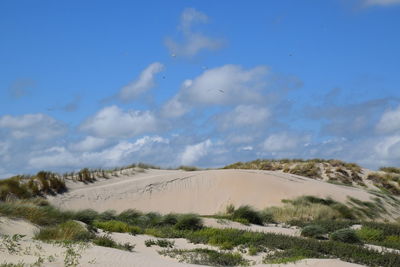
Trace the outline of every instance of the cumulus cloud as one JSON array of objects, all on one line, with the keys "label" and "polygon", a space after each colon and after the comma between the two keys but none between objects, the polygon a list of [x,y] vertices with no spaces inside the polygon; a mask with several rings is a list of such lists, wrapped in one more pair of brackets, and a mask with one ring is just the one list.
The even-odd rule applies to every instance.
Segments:
[{"label": "cumulus cloud", "polygon": [[208,16],[203,13],[198,11],[193,8],[186,8],[182,13],[180,22],[179,29],[182,34],[183,40],[182,42],[178,42],[170,38],[166,39],[165,43],[171,54],[177,56],[192,57],[204,50],[215,50],[219,49],[222,45],[222,40],[209,37],[199,32],[194,32],[192,27],[196,24],[203,24],[208,22],[209,20]]},{"label": "cumulus cloud", "polygon": [[18,116],[6,115],[0,117],[0,130],[3,129],[10,135],[14,138],[19,139],[23,138],[32,137],[42,140],[50,139],[61,135],[65,133],[66,127],[62,123],[47,115],[40,113],[35,114],[27,114]]},{"label": "cumulus cloud", "polygon": [[121,141],[112,146],[96,152],[74,152],[64,147],[56,146],[40,152],[36,155],[33,155],[29,160],[29,165],[33,168],[37,169],[62,168],[80,168],[89,166],[106,167],[113,167],[131,163],[136,159],[150,153],[153,149],[152,146],[156,144],[168,144],[170,140],[157,136],[145,136],[138,139],[134,142],[125,141]]},{"label": "cumulus cloud", "polygon": [[400,4],[400,0],[363,0],[363,4],[366,6],[390,6],[398,4]]},{"label": "cumulus cloud", "polygon": [[90,136],[86,136],[84,139],[79,142],[71,144],[69,147],[70,147],[70,149],[77,151],[90,151],[94,150],[103,146],[107,143],[107,140],[103,138],[101,138]]},{"label": "cumulus cloud", "polygon": [[170,115],[180,116],[189,110],[189,105],[226,105],[263,103],[263,90],[265,87],[265,78],[268,73],[266,66],[260,66],[247,70],[237,65],[224,65],[224,66],[204,71],[201,75],[192,80],[185,80],[182,85],[180,90],[177,95],[168,102],[163,108],[165,113]]},{"label": "cumulus cloud", "polygon": [[310,139],[310,137],[305,135],[300,135],[292,134],[285,132],[281,132],[283,133],[278,133],[269,135],[264,141],[262,145],[264,151],[271,152],[296,152],[297,148],[302,147],[304,147]]},{"label": "cumulus cloud", "polygon": [[124,101],[130,101],[134,99],[145,92],[154,87],[155,83],[155,77],[157,73],[163,71],[164,67],[161,63],[157,62],[150,64],[147,68],[142,71],[137,80],[130,83],[122,88],[118,95],[119,98]]},{"label": "cumulus cloud", "polygon": [[374,149],[380,159],[388,159],[399,162],[398,161],[400,158],[400,135],[394,135],[392,136],[384,137],[375,145]]},{"label": "cumulus cloud", "polygon": [[307,116],[312,119],[322,119],[322,132],[324,135],[344,137],[364,136],[370,134],[372,134],[381,113],[392,101],[399,101],[393,98],[383,98],[379,99],[374,99],[358,103],[346,104],[337,105],[337,104],[327,102],[322,104],[321,106],[307,107],[306,112]]},{"label": "cumulus cloud", "polygon": [[148,111],[129,110],[125,112],[117,106],[113,105],[114,106],[105,107],[96,114],[81,125],[81,130],[89,132],[96,137],[107,138],[128,138],[147,133],[156,131],[158,127],[158,121],[152,112]]},{"label": "cumulus cloud", "polygon": [[377,125],[377,130],[382,133],[392,133],[400,130],[400,105],[396,108],[398,109],[390,110],[386,111],[382,116],[380,120]]},{"label": "cumulus cloud", "polygon": [[208,139],[204,141],[197,144],[192,145],[188,145],[180,156],[180,160],[181,164],[186,165],[190,165],[195,163],[200,159],[206,155],[207,155],[212,144],[211,140]]},{"label": "cumulus cloud", "polygon": [[217,120],[219,122],[222,129],[228,129],[234,127],[242,127],[246,126],[250,127],[255,126],[253,127],[258,127],[266,124],[271,114],[267,107],[262,107],[254,105],[238,105],[231,111],[219,117]]}]

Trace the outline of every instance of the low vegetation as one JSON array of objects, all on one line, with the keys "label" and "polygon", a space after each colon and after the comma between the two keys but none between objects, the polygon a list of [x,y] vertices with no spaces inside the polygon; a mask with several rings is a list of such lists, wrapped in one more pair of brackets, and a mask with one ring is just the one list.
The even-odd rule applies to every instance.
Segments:
[{"label": "low vegetation", "polygon": [[95,236],[91,233],[83,226],[77,222],[73,221],[66,221],[66,222],[53,226],[43,228],[36,234],[35,238],[40,240],[47,241],[53,240],[60,241],[89,241]]},{"label": "low vegetation", "polygon": [[[375,186],[382,190],[387,191],[392,194],[398,196],[400,196],[400,174],[396,172],[397,168],[395,172],[390,172],[386,171],[382,173],[378,172],[374,172],[368,175],[367,178],[368,180],[372,181]],[[386,167],[387,168],[391,169],[392,168]]]},{"label": "low vegetation", "polygon": [[134,250],[135,246],[134,244],[128,243],[121,244],[116,242],[108,235],[104,235],[96,237],[91,241],[95,244],[95,245],[112,248],[124,250],[132,252]]},{"label": "low vegetation", "polygon": [[302,229],[301,234],[302,236],[307,237],[319,239],[324,239],[324,236],[327,232],[327,230],[321,226],[319,225],[309,225],[307,226],[306,226]]},{"label": "low vegetation", "polygon": [[329,159],[331,160],[319,159],[311,159],[307,160],[299,159],[281,159],[277,160],[269,159],[260,159],[248,162],[239,162],[225,166],[224,169],[253,169],[275,171],[280,171],[316,179],[326,180],[331,182],[349,185],[356,185],[365,186],[361,178],[362,170],[360,166],[354,163],[347,163],[339,160]]},{"label": "low vegetation", "polygon": [[[362,243],[389,244],[394,248],[399,245],[400,225],[351,219],[340,217],[333,220],[322,219],[317,216],[312,216],[317,219],[288,221],[287,223],[301,227],[303,236],[308,238],[297,237],[268,233],[254,232],[231,229],[217,229],[204,227],[200,217],[194,214],[179,215],[175,214],[161,215],[157,213],[144,213],[134,210],[127,210],[118,214],[111,211],[100,213],[91,210],[76,212],[59,211],[45,201],[35,200],[30,201],[0,202],[0,215],[28,219],[43,226],[35,238],[43,240],[49,240],[75,242],[91,242],[98,245],[127,250],[132,250],[135,246],[131,244],[117,244],[108,234],[100,236],[95,234],[96,227],[111,231],[132,233],[134,228],[143,233],[154,236],[159,239],[146,240],[146,245],[168,248],[163,255],[171,256],[186,262],[208,264],[216,266],[244,264],[249,263],[239,254],[228,250],[240,251],[240,247],[251,256],[265,251],[274,252],[264,255],[264,263],[284,263],[298,260],[309,257],[318,258],[339,258],[343,260],[371,266],[400,266],[400,255],[388,252],[380,253],[363,247]],[[184,238],[193,243],[200,243],[218,247],[224,252],[211,250],[173,250],[174,242],[164,238]],[[334,200],[306,196],[295,200],[286,201],[285,205],[312,205],[316,204],[330,207],[336,205]],[[241,210],[239,218],[246,218],[250,221],[256,215],[257,221],[260,217],[264,221],[263,212],[259,212],[247,207],[243,209],[228,208],[230,214],[234,214],[236,210]],[[361,229],[357,230],[349,229],[353,224],[361,224]],[[88,224],[86,228],[82,223],[73,220],[80,220]]]},{"label": "low vegetation", "polygon": [[348,200],[347,205],[331,199],[325,199],[312,196],[303,196],[293,200],[282,200],[286,205],[279,207],[270,207],[265,209],[263,213],[271,214],[274,220],[280,222],[287,222],[299,220],[302,221],[310,221],[328,219],[332,220],[341,219],[353,220],[357,219],[361,220],[382,218],[387,212],[379,198],[374,199],[374,201],[362,201],[350,197]]},{"label": "low vegetation", "polygon": [[197,167],[193,166],[187,166],[183,165],[178,167],[179,170],[190,171],[198,171],[199,169]]},{"label": "low vegetation", "polygon": [[346,243],[353,243],[353,244],[357,243],[361,243],[361,241],[354,230],[344,228],[346,229],[340,229],[335,231],[330,235],[330,239],[334,241],[338,241]]},{"label": "low vegetation", "polygon": [[214,250],[208,249],[204,249],[196,248],[198,249],[184,250],[181,249],[165,250],[158,252],[162,255],[167,256],[178,259],[181,263],[182,262],[193,264],[205,265],[214,266],[228,266],[249,265],[249,262],[245,259],[239,253],[221,252]]},{"label": "low vegetation", "polygon": [[11,199],[28,199],[28,198],[44,196],[48,194],[56,194],[65,192],[67,189],[63,178],[60,177],[56,174],[50,172],[40,171],[36,175],[30,176],[26,176],[22,175],[16,176],[6,179],[0,180],[0,201],[5,201]]},{"label": "low vegetation", "polygon": [[149,239],[145,241],[145,243],[146,247],[157,246],[164,248],[173,248],[175,244],[175,243],[176,242],[163,239],[159,239],[153,240],[154,239]]}]

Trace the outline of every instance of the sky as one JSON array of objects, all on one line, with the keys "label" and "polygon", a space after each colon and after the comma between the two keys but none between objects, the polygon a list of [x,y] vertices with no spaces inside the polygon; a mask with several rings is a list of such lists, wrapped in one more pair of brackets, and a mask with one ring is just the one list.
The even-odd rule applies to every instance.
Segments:
[{"label": "sky", "polygon": [[166,167],[193,165],[201,167],[218,167],[235,162],[266,158],[332,158],[353,162],[374,169],[384,166],[400,166],[400,0],[279,0],[225,1],[197,0],[141,1],[99,0],[39,1],[1,0],[0,8],[0,178],[46,170],[61,172],[90,168],[110,168],[138,162],[144,162]]}]

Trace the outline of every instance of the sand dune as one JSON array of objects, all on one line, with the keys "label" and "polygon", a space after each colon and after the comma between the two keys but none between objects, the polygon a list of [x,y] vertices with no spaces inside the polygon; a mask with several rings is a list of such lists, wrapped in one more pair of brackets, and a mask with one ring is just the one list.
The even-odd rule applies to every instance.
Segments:
[{"label": "sand dune", "polygon": [[[133,208],[143,211],[156,211],[162,213],[174,212],[179,213],[193,212],[204,215],[217,213],[225,210],[227,205],[232,204],[237,207],[241,205],[250,205],[259,210],[269,206],[282,205],[281,199],[291,199],[304,195],[312,195],[322,197],[329,197],[342,202],[346,201],[348,196],[367,201],[375,196],[360,188],[338,185],[277,171],[235,170],[208,170],[191,172],[172,170],[148,170],[144,172],[127,171],[122,175],[108,179],[99,179],[94,183],[85,184],[80,182],[67,181],[69,191],[63,194],[49,197],[49,201],[54,205],[61,208],[74,210],[90,208],[100,211],[111,209],[118,211]],[[117,266],[136,266],[140,267],[187,266],[200,266],[176,262],[178,260],[158,255],[159,247],[146,247],[144,241],[153,237],[142,235],[135,236],[121,233],[112,233],[111,237],[116,241],[122,243],[129,242],[136,245],[134,252],[130,252],[91,245],[83,250],[79,266]],[[43,266],[63,266],[63,261],[66,249],[54,244],[45,243],[32,239],[37,227],[25,221],[0,218],[0,234],[6,235],[21,234],[26,235],[21,242],[23,251],[29,251],[33,253],[9,254],[5,250],[0,250],[0,258],[15,263],[21,261],[31,264],[36,263],[39,254],[44,258],[54,257],[53,261],[48,262]],[[299,230],[295,227],[288,228],[273,226],[258,226],[254,225],[246,226],[236,222],[204,218],[204,225],[217,228],[234,228],[253,231],[268,232],[294,236],[299,236]],[[321,266],[325,267],[334,266],[356,267],[361,265],[349,263],[336,259],[306,259],[297,262],[284,265],[288,267],[293,266]],[[184,239],[174,239],[175,247],[179,249],[205,248],[210,247],[202,244],[193,244]],[[256,256],[242,255],[253,262],[258,266],[283,266],[283,265],[262,265],[262,253]],[[382,249],[376,246],[372,249]]]},{"label": "sand dune", "polygon": [[163,213],[174,212],[184,213],[191,212],[202,214],[214,214],[224,210],[229,203],[236,206],[245,205],[250,205],[260,210],[268,206],[281,205],[281,200],[294,198],[303,195],[313,195],[323,197],[330,197],[339,201],[345,201],[348,195],[363,200],[369,200],[373,196],[362,189],[338,185],[290,174],[279,172],[243,170],[211,170],[190,172],[171,170],[150,170],[145,173],[140,173],[133,175],[127,175],[116,178],[102,180],[95,183],[86,185],[69,182],[69,192],[49,198],[50,202],[56,206],[67,209],[79,209],[90,208],[100,211],[111,209],[121,211],[129,208],[133,208],[144,211],[155,211]]}]

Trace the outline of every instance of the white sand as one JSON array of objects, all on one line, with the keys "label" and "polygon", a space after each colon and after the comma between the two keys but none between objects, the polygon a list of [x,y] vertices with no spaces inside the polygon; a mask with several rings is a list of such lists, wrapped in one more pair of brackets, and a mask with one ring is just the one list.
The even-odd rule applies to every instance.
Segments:
[{"label": "white sand", "polygon": [[181,213],[192,212],[204,215],[214,214],[223,211],[228,204],[232,204],[236,206],[245,205],[250,205],[258,209],[262,209],[268,206],[281,205],[281,199],[291,199],[303,195],[313,195],[323,197],[331,197],[336,200],[345,201],[348,195],[363,200],[369,200],[372,195],[361,189],[345,186],[337,185],[295,175],[278,172],[243,170],[212,170],[191,172],[163,170],[150,170],[144,173],[105,180],[91,184],[85,185],[71,183],[72,189],[68,192],[58,196],[49,198],[50,202],[56,206],[67,209],[79,209],[90,208],[100,211],[111,209],[122,211],[126,209],[133,208],[144,211],[155,211],[163,213],[174,212]]},{"label": "white sand", "polygon": [[5,235],[9,235],[11,236],[17,234],[24,235],[29,238],[33,237],[35,233],[39,228],[28,222],[23,220],[19,220],[11,219],[4,217],[0,217],[0,234]]}]

